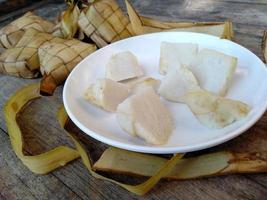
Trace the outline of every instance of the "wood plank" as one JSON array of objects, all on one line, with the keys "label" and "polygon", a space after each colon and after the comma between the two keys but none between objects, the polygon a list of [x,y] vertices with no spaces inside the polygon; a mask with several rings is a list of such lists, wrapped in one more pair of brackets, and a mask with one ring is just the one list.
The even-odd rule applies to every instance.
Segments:
[{"label": "wood plank", "polygon": [[34,11],[36,14],[41,16],[47,19],[52,21],[56,21],[58,16],[62,10],[66,9],[66,4],[58,1],[46,0],[48,1],[43,1],[36,3],[33,4],[33,5],[23,8],[20,9],[3,16],[0,16],[0,27],[7,25],[9,23],[19,17],[25,13],[29,11]]},{"label": "wood plank", "polygon": [[[84,167],[80,160],[74,162],[45,176],[35,175],[28,171],[17,158],[11,149],[8,139],[3,140],[5,141],[0,140],[1,152],[0,150],[0,167],[4,158],[5,160],[4,168],[8,173],[12,183],[16,183],[18,179],[27,185],[21,185],[19,181],[14,189],[14,184],[3,193],[1,183],[7,185],[7,179],[0,179],[0,198],[13,199],[24,194],[30,198],[47,199],[63,199],[67,198],[82,199],[188,199],[262,199],[267,195],[266,186],[267,174],[251,175],[235,175],[205,179],[176,182],[171,182],[163,181],[149,193],[143,197],[138,197],[113,184],[93,178]],[[259,56],[261,51],[259,47],[262,30],[266,28],[267,20],[263,21],[267,15],[261,11],[267,7],[264,5],[252,5],[250,0],[246,0],[246,3],[238,2],[239,0],[223,2],[207,1],[200,0],[198,5],[195,1],[184,1],[183,7],[176,1],[167,0],[164,4],[158,0],[136,1],[132,0],[141,14],[156,17],[162,19],[170,19],[175,20],[176,18],[188,20],[223,20],[225,17],[234,18],[236,23],[235,28],[236,34],[235,41],[249,48]],[[39,100],[32,104],[30,108],[25,111],[21,119],[21,125],[28,144],[24,148],[31,154],[37,154],[43,152],[61,144],[72,145],[70,141],[60,128],[56,122],[55,114],[57,110],[56,108],[61,104],[61,96],[62,88],[58,88],[54,97]],[[265,115],[255,126],[239,137],[231,141],[217,147],[200,152],[216,151],[224,149],[229,149],[237,151],[242,151],[245,149],[251,151],[267,149],[266,143],[267,139],[265,133],[267,121],[267,115]],[[0,75],[0,106],[2,110],[5,101],[11,94],[23,85],[38,81],[39,80],[26,80]],[[65,8],[65,4],[61,3],[53,3],[52,2],[36,10],[37,14],[53,20],[57,16],[59,11]],[[106,146],[84,135],[76,129],[77,133],[86,145],[88,150],[97,149],[93,153],[93,157],[96,159],[100,152]],[[7,23],[11,21],[10,17],[16,17],[27,11],[38,7],[33,7],[12,13],[7,17],[1,19]],[[122,176],[114,176],[120,180],[132,183],[136,181],[134,178]],[[6,132],[6,128],[3,117],[2,111],[0,114],[0,127]],[[1,130],[0,132],[1,139],[7,137]],[[247,24],[246,19],[249,23],[257,21],[257,24]],[[253,11],[253,8],[255,12],[248,15],[245,13]],[[210,8],[206,7],[208,3],[212,4]],[[263,16],[263,20],[257,20],[257,18]],[[232,6],[229,11],[224,9]],[[250,19],[253,14],[255,19]],[[242,10],[250,7],[247,11]],[[12,168],[5,166],[9,164]],[[259,0],[257,4],[262,4]],[[159,12],[163,16],[158,16]],[[45,122],[45,126],[40,122]],[[2,147],[4,147],[4,152],[2,152]],[[124,4],[123,0],[119,2]]]},{"label": "wood plank", "polygon": [[[55,121],[56,120],[55,115],[56,111],[55,107],[58,107],[61,103],[61,88],[59,88],[54,97],[45,98],[42,100],[37,100],[24,112],[20,121],[23,122],[24,130],[31,132],[33,137],[36,137],[32,141],[37,142],[42,148],[37,150],[44,151],[47,147],[43,146],[43,141],[49,138],[47,143],[48,148],[49,149],[59,144],[65,143],[68,144],[68,139],[56,124]],[[54,176],[82,198],[82,199],[86,199],[89,195],[94,194],[95,199],[108,198],[112,199],[123,198],[133,198],[136,196],[129,193],[115,185],[104,181],[93,179],[80,161],[75,161],[61,169],[55,171],[51,174]],[[179,182],[179,187],[177,187],[177,182],[166,182],[162,183],[146,196],[146,198],[164,198],[169,189],[170,197],[175,197],[175,194],[181,193],[181,189],[184,192],[182,196],[185,200],[188,195],[187,192],[187,188],[195,188],[191,193],[190,198],[199,195],[203,189],[201,185],[204,185],[209,188],[217,182],[218,188],[222,183],[220,182],[221,178],[212,178],[213,182],[208,179],[187,181],[185,182]],[[232,145],[227,145],[211,149],[210,151],[215,151],[220,148],[224,149],[226,148],[233,149],[233,145],[239,151],[244,148],[242,145],[244,140],[245,141],[255,140],[255,136],[248,134],[244,134],[244,137],[231,141]],[[246,180],[246,178],[241,176],[237,176],[234,181],[235,182],[242,180],[242,184],[248,184],[253,186],[253,191],[257,191],[253,195],[259,197],[262,193],[266,192],[262,187],[252,181]],[[10,83],[12,79],[14,84],[8,85],[4,84],[3,91],[14,91],[16,87],[20,87],[25,81],[11,77],[5,76],[5,82]],[[90,139],[89,137],[83,136],[83,140],[89,145],[94,145],[105,149],[105,145]],[[219,192],[214,189],[209,189],[211,190],[207,195],[202,194],[203,198],[213,197],[212,194]],[[32,151],[35,145],[31,144],[28,147],[27,151]],[[131,178],[124,178],[123,180],[127,182],[131,182]],[[255,146],[250,143],[252,152],[255,150]],[[45,121],[48,126],[46,127],[39,122]],[[159,192],[159,188],[164,188],[163,192]],[[234,198],[233,194],[229,193],[228,196]],[[266,144],[261,147],[266,149]],[[222,191],[221,196],[226,195]],[[231,184],[233,184],[231,181],[231,176],[229,175]],[[47,138],[47,133],[51,133]],[[4,78],[1,76],[0,81]],[[6,88],[10,86],[10,90]],[[259,147],[258,142],[256,147]],[[7,97],[10,94],[6,94]],[[248,145],[245,142],[244,145]],[[28,139],[31,140],[30,136]]]},{"label": "wood plank", "polygon": [[14,153],[10,145],[10,142],[6,134],[1,129],[0,134],[1,138],[0,143],[1,148],[0,155],[1,165],[0,170],[0,189],[1,193],[5,198],[10,199],[35,199],[34,197],[38,198],[47,199],[67,199],[65,198],[74,199],[80,199],[77,195],[68,188],[63,186],[65,185],[55,177],[51,175],[36,175],[29,171],[18,159]]},{"label": "wood plank", "polygon": [[[131,1],[138,12],[148,16],[155,15],[161,18],[168,17],[174,19],[192,19],[200,21],[201,20],[209,20],[207,21],[216,20],[223,20],[230,19],[234,22],[250,25],[254,25],[255,24],[267,27],[267,15],[266,11],[267,9],[267,5],[247,4],[234,4],[230,2],[207,0],[189,1],[175,2],[171,0],[167,0],[163,3],[159,0],[150,0],[146,1],[138,0]],[[157,15],[158,12],[161,15]]]}]

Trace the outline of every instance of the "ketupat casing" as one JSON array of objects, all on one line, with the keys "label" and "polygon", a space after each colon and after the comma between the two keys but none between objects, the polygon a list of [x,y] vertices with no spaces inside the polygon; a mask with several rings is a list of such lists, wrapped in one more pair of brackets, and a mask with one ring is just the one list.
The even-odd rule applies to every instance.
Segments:
[{"label": "ketupat casing", "polygon": [[28,12],[21,17],[15,20],[6,26],[1,29],[0,30],[0,47],[7,48],[9,48],[15,45],[20,39],[23,35],[26,29],[33,28],[42,32],[51,33],[54,27],[54,23],[53,23],[42,18],[36,15],[31,12]]},{"label": "ketupat casing", "polygon": [[83,32],[95,42],[98,47],[102,47],[108,44],[116,41],[122,39],[130,37],[135,35],[139,35],[149,33],[165,31],[187,31],[203,33],[214,35],[222,38],[231,39],[233,36],[232,24],[230,21],[222,22],[163,22],[154,20],[146,17],[142,17],[138,15],[131,4],[126,0],[126,5],[129,19],[125,16],[115,0],[99,0],[89,5],[85,10],[81,12],[78,22],[79,26]]},{"label": "ketupat casing", "polygon": [[8,74],[9,75],[16,76],[24,78],[34,78],[38,76],[39,72],[39,67],[38,48],[45,42],[53,38],[53,36],[47,33],[41,32],[33,28],[29,28],[31,29],[27,29],[22,37],[14,47],[5,50],[0,56],[0,73]]},{"label": "ketupat casing", "polygon": [[91,38],[95,42],[98,47],[102,47],[110,43],[126,38],[133,36],[130,23],[128,18],[124,14],[115,0],[99,0],[101,1],[96,1],[88,6],[85,10],[81,12],[78,22],[79,26],[87,36]]},{"label": "ketupat casing", "polygon": [[92,44],[85,43],[75,39],[70,39],[68,40],[59,38],[55,38],[47,42],[40,46],[38,50],[38,54],[40,61],[40,70],[43,76],[41,83],[41,93],[43,94],[52,95],[56,87],[64,82],[67,77],[73,68],[83,59],[90,54],[96,50],[96,46]]}]

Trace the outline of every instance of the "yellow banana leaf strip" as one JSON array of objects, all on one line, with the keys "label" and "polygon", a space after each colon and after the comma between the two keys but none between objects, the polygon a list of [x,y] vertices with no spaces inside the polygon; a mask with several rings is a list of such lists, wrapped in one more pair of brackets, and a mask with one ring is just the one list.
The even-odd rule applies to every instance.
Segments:
[{"label": "yellow banana leaf strip", "polygon": [[63,83],[69,74],[76,65],[83,59],[90,54],[96,50],[96,46],[95,45],[82,42],[76,39],[68,39],[54,38],[53,40],[46,42],[40,46],[38,50],[38,54],[40,62],[40,70],[43,76],[41,83],[41,87],[40,92],[45,95],[52,95],[57,86]]},{"label": "yellow banana leaf strip", "polygon": [[36,15],[31,12],[28,12],[21,17],[15,20],[6,26],[1,29],[0,30],[0,47],[7,48],[9,48],[15,45],[20,39],[23,35],[25,31],[26,30],[30,28],[34,28],[42,32],[50,33],[52,32],[55,25],[51,22],[44,19]]},{"label": "yellow banana leaf strip", "polygon": [[29,28],[31,29],[27,29],[22,37],[15,46],[5,50],[0,56],[0,73],[16,76],[23,78],[34,78],[38,76],[39,72],[39,67],[38,48],[45,42],[50,40],[54,37],[47,33],[41,32],[33,28]]},{"label": "yellow banana leaf strip", "polygon": [[32,156],[25,156],[22,151],[23,145],[23,138],[22,133],[18,124],[16,120],[17,115],[24,106],[32,100],[39,97],[39,84],[33,84],[25,87],[14,93],[9,99],[5,105],[4,110],[4,114],[9,136],[10,136],[11,144],[14,151],[17,156],[23,163],[26,166],[33,172],[39,174],[45,174],[59,167],[63,166],[67,163],[79,157],[79,155],[77,151],[71,148],[64,146],[60,146],[53,149],[47,152],[38,155]]},{"label": "yellow banana leaf strip", "polygon": [[[156,185],[160,179],[170,172],[183,155],[184,154],[177,154],[173,156],[170,160],[166,160],[166,161],[150,178],[146,181],[145,182],[138,185],[130,185],[119,182],[112,179],[107,178],[97,173],[92,169],[92,165],[90,161],[91,160],[90,155],[88,155],[81,143],[78,140],[74,135],[68,132],[67,131],[68,134],[72,139],[75,144],[76,148],[80,155],[84,164],[87,168],[91,175],[95,177],[96,178],[104,180],[109,181],[118,185],[129,191],[138,195],[143,195],[146,193]],[[59,111],[58,114],[58,119],[62,127],[63,129],[66,123],[67,123],[68,117],[64,108],[63,106]]]},{"label": "yellow banana leaf strip", "polygon": [[228,21],[224,22],[163,22],[148,18],[139,16],[132,5],[130,4],[128,0],[125,0],[127,10],[130,20],[132,28],[132,29],[135,35],[141,35],[141,34],[157,32],[164,31],[186,31],[193,32],[204,33],[217,36],[223,38],[228,39],[232,39],[233,35],[232,22]]},{"label": "yellow banana leaf strip", "polygon": [[[223,151],[221,152],[211,153],[195,157],[180,159],[170,173],[169,173],[163,178],[179,180],[213,176],[235,173],[252,173],[267,172],[267,152],[249,153],[235,153]],[[94,169],[100,171],[104,171],[122,174],[126,174],[142,176],[150,176],[156,172],[166,161],[167,159],[147,154],[142,154],[114,148],[110,148],[105,151],[97,162],[93,166]]]}]

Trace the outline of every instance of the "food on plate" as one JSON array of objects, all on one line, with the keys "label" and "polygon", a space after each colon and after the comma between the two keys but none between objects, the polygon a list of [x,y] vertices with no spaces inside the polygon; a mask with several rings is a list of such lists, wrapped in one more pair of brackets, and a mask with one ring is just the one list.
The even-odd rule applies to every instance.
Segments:
[{"label": "food on plate", "polygon": [[123,52],[112,55],[108,62],[106,66],[106,78],[110,79],[114,81],[121,81],[142,76],[144,74],[143,70],[139,64],[137,59],[134,54],[128,51],[124,51],[126,52]]},{"label": "food on plate", "polygon": [[221,97],[206,91],[201,91],[197,92],[188,93],[185,97],[185,101],[186,103],[197,118],[202,124],[210,128],[222,128],[236,121],[243,119],[248,114],[250,110],[250,106],[242,102]]},{"label": "food on plate", "polygon": [[201,90],[197,80],[194,75],[190,70],[185,67],[181,66],[178,63],[178,65],[170,69],[169,69],[167,74],[162,81],[160,86],[158,90],[158,93],[163,97],[168,100],[176,102],[184,103],[184,96],[189,92],[193,92]]},{"label": "food on plate", "polygon": [[152,88],[146,88],[133,95],[126,99],[118,106],[116,114],[118,122],[122,128],[124,130],[132,135],[142,138],[147,142],[156,145],[160,145],[166,143],[174,127],[173,121],[170,113],[168,109],[164,105],[161,101],[160,98]]},{"label": "food on plate", "polygon": [[187,43],[178,43],[162,42],[161,45],[160,49],[160,53],[159,72],[163,75],[167,73],[168,69],[168,68],[177,67],[177,65],[181,64],[185,66],[186,67],[188,67],[197,55],[198,51],[198,46],[197,44]]},{"label": "food on plate", "polygon": [[150,77],[141,77],[139,78],[138,78],[127,80],[122,83],[124,83],[131,89],[131,93],[136,93],[141,90],[148,87],[152,87],[155,91],[157,91],[160,85],[161,81],[157,79]]},{"label": "food on plate", "polygon": [[196,77],[199,82],[199,85],[204,89],[210,92],[223,96],[225,95],[230,85],[231,80],[235,71],[237,64],[237,58],[233,57],[217,51],[209,49],[204,49],[199,52],[197,56],[192,63],[189,68],[193,73]]},{"label": "food on plate", "polygon": [[129,93],[129,88],[125,85],[121,83],[113,81],[109,79],[98,79],[95,84],[91,84],[85,93],[85,98],[91,103],[102,108],[107,111],[111,112],[115,112],[117,108],[117,107],[122,101],[128,97]]}]

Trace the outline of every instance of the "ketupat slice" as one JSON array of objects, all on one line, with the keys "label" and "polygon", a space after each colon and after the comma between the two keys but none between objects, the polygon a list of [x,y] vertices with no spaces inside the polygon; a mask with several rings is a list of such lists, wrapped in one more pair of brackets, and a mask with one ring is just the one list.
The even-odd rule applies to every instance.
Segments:
[{"label": "ketupat slice", "polygon": [[237,65],[237,58],[228,55],[214,50],[208,49],[202,49],[198,54],[191,64],[189,68],[193,73],[196,77],[201,87],[202,88],[210,92],[212,92],[221,96],[225,96],[226,93],[229,87]]},{"label": "ketupat slice", "polygon": [[[216,176],[237,173],[248,173],[267,172],[267,152],[249,153],[235,153],[223,151],[189,158],[185,158],[178,161],[174,168],[162,178],[170,179],[181,180],[205,177]],[[119,149],[111,147],[104,151],[104,152],[99,159],[93,166],[94,170],[125,174],[144,176],[152,176],[166,161],[167,159],[147,154],[143,154]]]},{"label": "ketupat slice", "polygon": [[50,40],[54,37],[47,33],[41,32],[33,28],[29,28],[31,29],[27,29],[22,37],[14,47],[5,50],[0,56],[0,73],[16,76],[24,78],[34,78],[38,76],[39,72],[39,67],[38,48],[45,42]]},{"label": "ketupat slice", "polygon": [[130,90],[128,89],[130,88],[125,85],[121,83],[113,81],[109,79],[98,79],[94,84],[90,85],[88,89],[86,91],[84,96],[87,100],[93,104],[102,108],[107,111],[111,112],[115,112],[117,108],[117,107],[122,101],[128,97]]},{"label": "ketupat slice", "polygon": [[267,31],[264,31],[263,37],[262,40],[262,50],[263,54],[264,62],[267,63]]},{"label": "ketupat slice", "polygon": [[108,78],[115,81],[121,81],[125,80],[142,76],[144,74],[143,70],[139,64],[137,59],[135,55],[128,51],[124,51],[126,52],[122,52],[112,55],[109,59],[106,66],[106,78]]},{"label": "ketupat slice", "polygon": [[77,5],[71,4],[68,8],[62,15],[60,22],[55,26],[53,33],[54,36],[62,38],[66,38],[68,39],[73,38],[76,33],[78,30],[78,21],[80,14],[80,10]]},{"label": "ketupat slice", "polygon": [[56,87],[64,82],[67,77],[73,68],[83,59],[88,55],[95,51],[96,49],[95,45],[82,42],[78,40],[74,39],[70,39],[68,40],[59,38],[55,38],[52,40],[47,42],[40,46],[38,50],[38,54],[40,59],[40,68],[42,75],[43,73],[43,78],[41,82],[41,94],[52,95]]},{"label": "ketupat slice", "polygon": [[170,69],[169,69],[167,74],[162,81],[158,91],[159,94],[166,99],[171,101],[183,103],[185,102],[185,95],[189,92],[193,92],[200,91],[201,89],[199,85],[197,80],[194,75],[190,70],[185,67],[181,66],[182,67],[178,67]]},{"label": "ketupat slice", "polygon": [[108,44],[121,39],[127,38],[133,35],[129,21],[127,17],[123,13],[116,1],[117,0],[98,0],[88,6],[87,10],[82,11],[78,21],[79,26],[87,36],[91,38],[95,42],[98,47],[102,47]]},{"label": "ketupat slice", "polygon": [[159,145],[166,143],[174,127],[173,121],[170,113],[168,109],[164,105],[161,101],[159,97],[152,88],[147,88],[142,90],[136,94],[134,94],[125,100],[118,106],[116,114],[118,122],[122,129],[126,131],[130,134],[138,136],[143,139],[150,144]]},{"label": "ketupat slice", "polygon": [[25,31],[26,30],[30,28],[34,28],[42,32],[51,33],[54,27],[54,24],[36,15],[35,16],[32,12],[28,12],[21,17],[15,20],[0,30],[0,47],[9,48],[15,45],[20,39],[23,35]]},{"label": "ketupat slice", "polygon": [[204,91],[199,92],[187,93],[185,97],[185,101],[186,103],[197,118],[202,124],[210,128],[222,128],[234,122],[242,119],[246,117],[250,110],[250,107],[246,104],[239,101],[228,99],[214,95],[214,94]]},{"label": "ketupat slice", "polygon": [[154,89],[157,92],[161,82],[160,80],[150,77],[139,77],[141,78],[136,78],[123,81],[121,82],[127,85],[130,89],[132,94],[135,94],[142,90],[147,88],[150,87]]},{"label": "ketupat slice", "polygon": [[189,31],[194,32],[205,33],[217,36],[223,38],[228,39],[232,39],[233,37],[233,33],[232,22],[228,21],[224,22],[165,22],[159,21],[145,17],[142,17],[138,15],[134,8],[128,1],[129,0],[125,0],[126,4],[127,11],[129,16],[133,32],[135,35],[139,35],[147,33],[157,32],[164,31]]},{"label": "ketupat slice", "polygon": [[195,58],[197,56],[198,50],[198,46],[197,44],[187,43],[180,43],[162,42],[161,45],[160,49],[160,53],[159,72],[162,74],[166,74],[170,67],[171,68],[177,68],[177,66],[182,65],[186,67],[188,67]]}]

